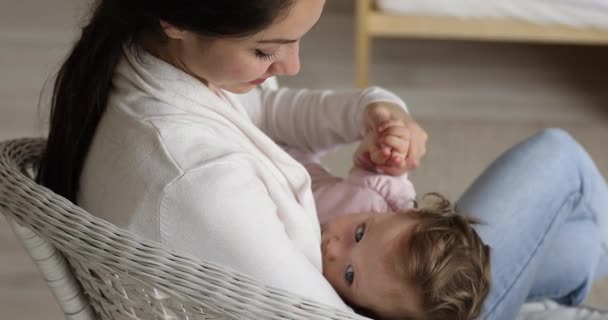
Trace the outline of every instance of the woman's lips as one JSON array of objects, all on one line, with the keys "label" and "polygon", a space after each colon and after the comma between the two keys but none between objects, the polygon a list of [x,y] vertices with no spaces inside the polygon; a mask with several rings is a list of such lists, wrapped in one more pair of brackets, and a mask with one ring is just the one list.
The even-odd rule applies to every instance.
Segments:
[{"label": "woman's lips", "polygon": [[266,78],[260,78],[262,79],[258,79],[250,82],[250,84],[257,85],[259,85],[265,82],[266,80]]}]

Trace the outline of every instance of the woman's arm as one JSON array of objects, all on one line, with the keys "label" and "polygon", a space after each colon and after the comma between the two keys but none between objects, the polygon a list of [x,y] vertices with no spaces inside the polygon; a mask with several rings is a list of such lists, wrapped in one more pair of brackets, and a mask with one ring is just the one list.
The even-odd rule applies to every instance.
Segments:
[{"label": "woman's arm", "polygon": [[266,134],[279,143],[311,151],[319,151],[328,149],[340,144],[355,142],[361,138],[364,124],[363,117],[366,106],[376,102],[392,102],[398,104],[406,109],[405,103],[397,96],[383,89],[376,87],[372,87],[364,90],[346,90],[342,91],[294,89],[282,89],[258,92],[254,93],[244,100],[247,109],[254,121]]},{"label": "woman's arm", "polygon": [[[280,217],[278,206],[269,194],[272,187],[265,184],[246,161],[228,161],[220,160],[189,171],[174,183],[165,191],[161,206],[161,227],[162,241],[170,247],[188,252],[208,261],[216,263],[246,274],[270,286],[291,292],[316,301],[344,310],[349,310],[322,275],[321,271],[306,257],[311,254],[320,254],[320,246],[314,232],[307,240],[300,237],[299,245],[294,241],[293,230],[289,230],[289,226],[281,221],[290,217]],[[298,226],[306,230],[309,226]],[[289,213],[281,212],[284,216]]]}]

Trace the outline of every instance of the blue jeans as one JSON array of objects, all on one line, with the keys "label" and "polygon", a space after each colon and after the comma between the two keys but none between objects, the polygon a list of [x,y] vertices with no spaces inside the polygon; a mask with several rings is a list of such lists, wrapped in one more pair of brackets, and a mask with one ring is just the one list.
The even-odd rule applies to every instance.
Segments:
[{"label": "blue jeans", "polygon": [[523,302],[546,298],[553,299],[561,303],[571,305],[581,303],[590,290],[600,258],[608,256],[608,186],[591,158],[579,144],[564,131],[557,129],[547,129],[514,147],[499,158],[478,178],[457,203],[460,212],[475,217],[483,223],[475,227],[480,236],[491,248],[492,287],[484,307],[482,319],[500,320],[515,319]]}]

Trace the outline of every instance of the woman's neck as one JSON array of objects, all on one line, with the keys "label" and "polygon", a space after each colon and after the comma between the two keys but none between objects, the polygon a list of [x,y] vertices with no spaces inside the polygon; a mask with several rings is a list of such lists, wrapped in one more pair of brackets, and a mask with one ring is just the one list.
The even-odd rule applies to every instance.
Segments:
[{"label": "woman's neck", "polygon": [[159,43],[158,39],[149,36],[143,38],[142,44],[142,48],[155,57],[169,64],[187,74],[196,79],[206,86],[214,93],[221,97],[219,93],[221,89],[213,85],[203,78],[198,76],[194,73],[190,71],[186,65],[179,59],[175,58],[175,54],[174,56],[171,52],[170,45],[168,42],[163,43]]}]

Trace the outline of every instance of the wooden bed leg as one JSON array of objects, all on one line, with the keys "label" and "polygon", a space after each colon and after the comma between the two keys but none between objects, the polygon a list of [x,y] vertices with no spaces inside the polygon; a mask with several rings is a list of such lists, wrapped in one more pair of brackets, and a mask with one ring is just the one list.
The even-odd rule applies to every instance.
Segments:
[{"label": "wooden bed leg", "polygon": [[356,86],[359,88],[366,88],[369,84],[370,64],[371,42],[371,36],[368,29],[368,21],[372,8],[372,0],[357,0],[356,32],[356,47],[355,51],[356,59]]}]

